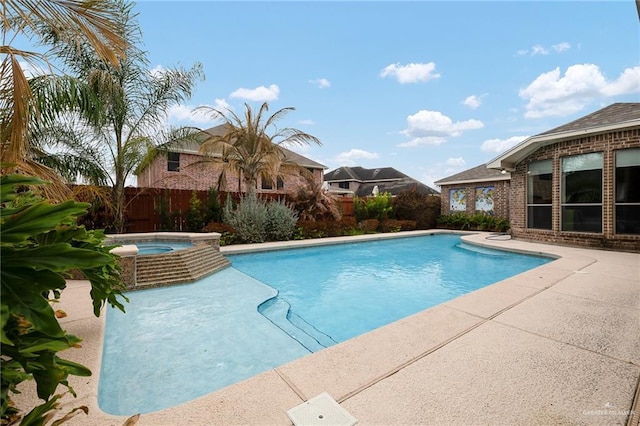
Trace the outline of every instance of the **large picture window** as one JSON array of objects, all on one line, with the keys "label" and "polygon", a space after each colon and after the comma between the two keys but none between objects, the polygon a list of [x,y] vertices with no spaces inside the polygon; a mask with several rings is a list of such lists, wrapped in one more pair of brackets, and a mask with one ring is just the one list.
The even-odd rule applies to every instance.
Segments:
[{"label": "large picture window", "polygon": [[585,154],[562,158],[561,207],[562,231],[590,232],[602,233],[602,174],[603,158],[602,153]]},{"label": "large picture window", "polygon": [[552,229],[552,160],[545,160],[531,163],[528,167],[527,174],[527,227],[535,229]]},{"label": "large picture window", "polygon": [[616,166],[615,173],[615,232],[618,234],[640,234],[640,148],[619,150],[615,152],[615,162]]},{"label": "large picture window", "polygon": [[466,191],[463,187],[463,189],[450,189],[450,211],[466,211]]}]

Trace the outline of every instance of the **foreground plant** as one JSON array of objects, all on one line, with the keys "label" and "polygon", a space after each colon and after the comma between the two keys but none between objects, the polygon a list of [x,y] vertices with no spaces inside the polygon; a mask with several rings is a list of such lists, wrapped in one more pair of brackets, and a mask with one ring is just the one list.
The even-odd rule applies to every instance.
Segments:
[{"label": "foreground plant", "polygon": [[[81,338],[65,333],[57,319],[66,315],[62,312],[53,310],[52,303],[59,299],[71,270],[90,281],[94,315],[99,316],[102,307],[106,304],[125,310],[120,300],[126,300],[116,257],[109,252],[111,248],[103,244],[105,237],[103,231],[87,231],[84,227],[76,225],[76,218],[85,213],[89,205],[72,201],[51,204],[25,188],[45,183],[35,178],[16,175],[0,176],[0,257],[2,261],[0,280],[2,298],[0,303],[1,325],[1,424],[42,425],[52,419],[60,409],[60,394],[55,394],[59,385],[64,385],[72,395],[77,396],[68,381],[69,375],[89,376],[92,372],[82,365],[59,357],[58,352],[79,346]],[[36,383],[37,395],[44,403],[33,408],[25,415],[24,408],[15,406],[11,396],[19,392],[17,388],[22,382],[33,379]],[[86,407],[77,407],[52,424],[58,424],[76,414],[89,411]]]}]

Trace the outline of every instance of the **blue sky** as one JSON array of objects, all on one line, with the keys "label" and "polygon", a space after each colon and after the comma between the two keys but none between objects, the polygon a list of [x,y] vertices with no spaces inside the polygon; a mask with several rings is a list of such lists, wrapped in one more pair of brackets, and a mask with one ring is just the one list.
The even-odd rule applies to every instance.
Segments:
[{"label": "blue sky", "polygon": [[268,100],[271,113],[282,107],[295,107],[279,125],[299,128],[321,139],[323,146],[294,150],[333,169],[340,166],[393,167],[426,184],[483,163],[519,141],[585,115],[614,102],[640,102],[640,23],[634,0],[597,2],[515,1],[312,2],[298,1],[226,2],[212,1],[140,1],[135,6],[152,68],[203,63],[206,80],[198,84],[189,103],[171,109],[169,122],[207,128],[220,123],[189,114],[199,104],[243,112],[245,102],[255,107]]}]

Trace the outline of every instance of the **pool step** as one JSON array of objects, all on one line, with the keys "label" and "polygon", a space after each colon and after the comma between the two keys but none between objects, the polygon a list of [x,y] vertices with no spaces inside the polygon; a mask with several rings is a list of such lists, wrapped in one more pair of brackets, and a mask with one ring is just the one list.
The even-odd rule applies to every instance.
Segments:
[{"label": "pool step", "polygon": [[166,253],[152,255],[138,256],[136,260],[136,284],[135,288],[164,286],[168,285],[192,282],[211,274],[230,265],[230,261],[214,248],[208,245],[201,244],[188,249],[178,250]]},{"label": "pool step", "polygon": [[[277,296],[264,302],[258,307],[258,311],[278,327],[311,352],[316,352],[329,346],[336,344],[330,337],[314,328],[301,318],[291,312],[289,303]],[[303,326],[298,326],[303,323]]]}]

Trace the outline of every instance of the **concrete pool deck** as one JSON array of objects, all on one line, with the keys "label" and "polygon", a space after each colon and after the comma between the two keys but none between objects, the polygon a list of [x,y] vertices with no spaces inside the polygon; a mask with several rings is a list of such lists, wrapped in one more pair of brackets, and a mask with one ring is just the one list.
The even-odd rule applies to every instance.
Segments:
[{"label": "concrete pool deck", "polygon": [[[640,254],[575,248],[493,238],[488,232],[465,235],[466,242],[523,252],[542,253],[558,257],[555,261],[468,294],[337,345],[309,355],[174,408],[141,415],[136,425],[292,425],[286,411],[326,391],[362,425],[556,424],[639,424],[640,404]],[[87,282],[71,281],[63,294],[60,308],[68,312],[62,326],[70,333],[84,338],[83,348],[62,355],[92,368],[92,378],[69,378],[79,397],[65,399],[70,407],[88,405],[90,412],[73,418],[68,424],[87,425],[122,425],[128,417],[111,416],[100,411],[97,401],[104,318],[93,317]],[[223,253],[307,244],[311,241],[223,247]],[[345,240],[395,237],[399,234],[379,234],[373,236],[349,237]],[[402,233],[402,235],[421,235],[439,231]],[[314,240],[324,244],[345,239]]]}]

